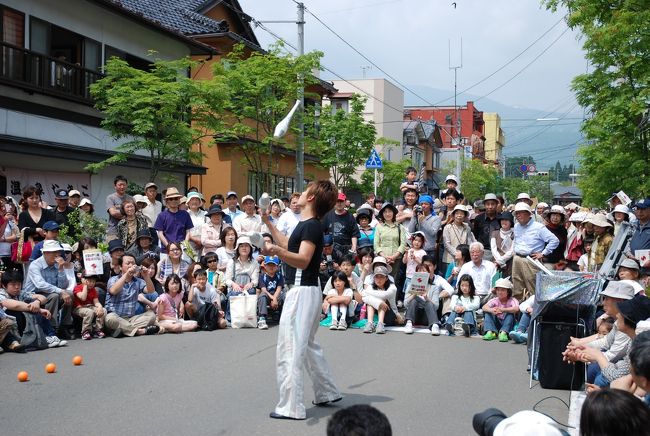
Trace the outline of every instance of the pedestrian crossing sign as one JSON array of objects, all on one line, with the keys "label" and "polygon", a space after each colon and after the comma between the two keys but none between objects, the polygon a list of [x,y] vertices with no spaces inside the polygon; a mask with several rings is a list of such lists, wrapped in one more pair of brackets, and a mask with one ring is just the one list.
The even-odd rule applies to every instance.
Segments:
[{"label": "pedestrian crossing sign", "polygon": [[365,164],[366,169],[381,169],[383,168],[383,164],[379,155],[374,148],[369,158],[367,160]]}]

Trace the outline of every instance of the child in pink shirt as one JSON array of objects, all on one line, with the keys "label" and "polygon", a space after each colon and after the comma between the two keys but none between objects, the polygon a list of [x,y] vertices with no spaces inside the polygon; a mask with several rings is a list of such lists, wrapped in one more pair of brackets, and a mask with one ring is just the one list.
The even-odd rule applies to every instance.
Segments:
[{"label": "child in pink shirt", "polygon": [[496,339],[498,334],[498,338],[500,342],[509,342],[509,337],[508,333],[513,330],[515,322],[515,315],[519,310],[519,303],[512,295],[513,286],[508,278],[496,280],[495,287],[496,298],[492,298],[483,306],[484,318],[484,329],[486,332],[483,339],[488,341]]}]

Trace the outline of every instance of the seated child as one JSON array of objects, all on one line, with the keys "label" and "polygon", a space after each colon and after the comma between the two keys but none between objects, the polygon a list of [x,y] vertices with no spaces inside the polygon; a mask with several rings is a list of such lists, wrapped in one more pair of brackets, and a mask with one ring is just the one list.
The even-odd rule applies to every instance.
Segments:
[{"label": "seated child", "polygon": [[98,277],[94,275],[86,275],[85,273],[81,280],[81,284],[75,286],[73,292],[74,296],[73,309],[73,314],[82,318],[82,340],[89,340],[93,338],[102,338],[105,336],[103,331],[105,311],[98,298],[98,294],[95,285]]},{"label": "seated child", "polygon": [[598,327],[598,338],[602,338],[606,337],[613,328],[615,321],[616,320],[612,317],[608,317],[601,321],[601,322]]},{"label": "seated child", "polygon": [[218,322],[217,327],[223,329],[227,327],[224,313],[221,309],[219,296],[214,288],[208,281],[208,275],[205,269],[199,269],[194,271],[193,275],[194,279],[194,283],[189,288],[187,301],[185,304],[185,311],[190,319],[197,320],[197,316],[199,311],[204,304],[212,304],[216,307],[218,314]]},{"label": "seated child", "polygon": [[449,295],[453,294],[453,289],[449,283],[442,277],[435,274],[436,267],[435,260],[432,256],[425,255],[423,258],[423,264],[417,267],[417,272],[429,272],[428,291],[422,295],[407,294],[405,297],[406,315],[406,320],[405,333],[409,334],[413,333],[412,323],[424,316],[433,336],[440,336],[439,320],[437,312],[439,306],[441,293],[445,293]]},{"label": "seated child", "polygon": [[219,256],[214,252],[208,252],[203,256],[202,263],[207,275],[207,283],[213,287],[219,298],[219,303],[222,308],[225,303],[226,299],[225,291],[227,287],[225,280],[225,274],[218,268],[219,264]]},{"label": "seated child", "polygon": [[406,271],[403,292],[407,290],[413,275],[416,271],[417,266],[422,265],[422,259],[426,254],[422,247],[424,246],[425,240],[424,233],[418,231],[412,234],[410,240],[411,240],[412,248],[408,249],[402,258],[402,262],[406,265]]},{"label": "seated child", "polygon": [[496,339],[498,334],[498,340],[501,342],[508,342],[509,338],[508,333],[513,329],[515,321],[515,313],[519,312],[519,305],[518,300],[512,297],[512,290],[513,286],[509,279],[503,278],[496,281],[495,286],[496,297],[489,300],[483,307],[484,317],[485,315],[484,328],[485,332],[483,339],[489,341]]},{"label": "seated child", "polygon": [[355,310],[351,304],[353,300],[353,292],[350,287],[350,283],[346,274],[342,271],[336,271],[331,279],[333,287],[328,290],[322,306],[325,313],[329,310],[331,314],[332,321],[330,326],[330,330],[347,330],[347,324],[346,318],[348,315],[348,308],[350,307],[352,312]]},{"label": "seated child", "polygon": [[517,328],[509,333],[510,339],[519,344],[521,343],[525,344],[527,343],[528,335],[527,331],[530,324],[531,318],[533,312],[535,301],[535,296],[533,295],[527,299],[519,305],[519,309],[521,313],[521,317]]},{"label": "seated child", "polygon": [[[349,284],[347,287],[351,289],[353,293],[353,302],[350,307],[351,311],[348,313],[348,317],[358,316],[358,312],[361,310],[362,298],[361,293],[363,289],[363,283],[360,277],[354,272],[356,265],[356,260],[353,254],[346,254],[341,259],[339,270],[345,274],[348,280]],[[333,281],[333,275],[327,281],[323,290],[323,294],[327,296],[330,290],[334,288]]]},{"label": "seated child", "polygon": [[455,326],[459,326],[465,337],[470,337],[471,334],[476,334],[476,319],[475,312],[480,306],[480,297],[476,296],[476,289],[472,278],[469,274],[465,274],[458,279],[458,292],[452,296],[450,305],[452,310],[447,319],[446,327],[450,336],[455,336]]},{"label": "seated child", "polygon": [[184,320],[184,305],[182,301],[183,296],[182,283],[181,279],[177,274],[172,274],[167,277],[164,286],[164,293],[158,297],[156,301],[157,305],[157,322],[163,331],[177,333],[196,330],[199,327],[197,321],[191,320]]},{"label": "seated child", "polygon": [[277,310],[281,307],[284,297],[283,293],[284,283],[284,279],[279,267],[280,262],[278,256],[265,256],[264,261],[264,271],[260,274],[259,281],[259,288],[257,292],[258,297],[257,302],[257,309],[259,317],[258,322],[258,329],[264,330],[269,329],[266,320],[268,314],[268,305],[270,305],[272,310]]},{"label": "seated child", "polygon": [[[373,284],[365,286],[362,296],[363,301],[366,305],[367,323],[364,329],[364,333],[370,333],[385,334],[385,325],[394,325],[397,319],[398,313],[395,303],[396,287],[389,281],[389,271],[387,267],[383,265],[377,265],[373,271]],[[374,324],[374,315],[376,310],[378,314],[378,322],[376,328]]]}]

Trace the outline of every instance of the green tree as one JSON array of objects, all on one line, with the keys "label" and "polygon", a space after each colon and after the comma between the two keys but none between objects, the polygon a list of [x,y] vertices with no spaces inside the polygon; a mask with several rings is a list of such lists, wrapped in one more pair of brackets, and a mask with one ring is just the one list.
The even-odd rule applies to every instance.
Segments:
[{"label": "green tree", "polygon": [[340,190],[347,187],[356,170],[368,157],[372,150],[376,135],[376,130],[372,122],[366,122],[362,116],[367,98],[354,94],[349,102],[350,106],[349,113],[341,109],[335,111],[325,108],[320,118],[320,138],[322,146],[319,156],[323,166],[329,169],[334,182]]},{"label": "green tree", "polygon": [[524,163],[528,165],[535,164],[535,159],[531,156],[521,155],[517,156],[506,157],[505,168],[505,177],[521,177],[522,175],[520,170],[520,166]]},{"label": "green tree", "polygon": [[552,194],[550,186],[550,172],[549,175],[543,176],[531,176],[525,179],[521,178],[506,178],[501,180],[500,185],[501,185],[498,191],[504,193],[507,202],[512,203],[515,201],[519,193],[526,192],[532,197],[536,197],[539,201],[543,201],[550,204],[552,201]]},{"label": "green tree", "polygon": [[[412,165],[411,160],[403,160],[396,163],[388,160],[384,160],[382,169],[377,169],[377,179],[378,183],[377,192],[377,196],[387,201],[394,202],[402,197],[399,187],[404,178],[406,168]],[[373,192],[374,182],[374,170],[365,170],[362,175],[361,180],[361,184],[367,192]]]},{"label": "green tree", "polygon": [[645,196],[649,191],[650,152],[648,143],[643,139],[638,127],[650,98],[650,10],[647,1],[629,0],[543,0],[544,4],[553,11],[562,6],[568,10],[567,25],[582,32],[583,47],[590,64],[590,71],[573,79],[572,86],[579,103],[588,110],[591,116],[581,125],[585,140],[579,150],[580,171],[582,175],[578,182],[587,205],[602,205],[613,191],[623,190],[632,197]]},{"label": "green tree", "polygon": [[[239,44],[234,47],[232,51],[213,67],[213,78],[198,84],[204,97],[200,103],[201,108],[195,111],[195,122],[213,133],[215,142],[236,144],[244,155],[242,164],[257,175],[257,180],[262,190],[271,191],[271,174],[277,172],[279,152],[291,147],[288,142],[290,138],[275,140],[273,134],[276,125],[284,118],[295,102],[299,85],[298,76],[303,75],[305,87],[316,84],[318,80],[310,73],[314,69],[318,69],[322,52],[314,52],[298,57],[281,53],[279,45],[271,48],[267,53],[254,52],[248,56],[243,45]],[[305,104],[305,126],[311,126],[316,108],[316,104]],[[306,102],[321,101],[317,95],[305,93]],[[308,134],[305,141],[311,141],[305,146],[306,151],[314,150],[314,141]]]},{"label": "green tree", "polygon": [[466,199],[471,202],[477,199],[482,199],[485,194],[489,192],[497,192],[498,170],[491,166],[485,165],[479,160],[471,160],[466,163],[466,167],[462,170],[460,178],[461,184],[461,189]]},{"label": "green tree", "polygon": [[100,162],[86,165],[86,171],[97,172],[108,166],[126,162],[133,154],[144,152],[150,159],[149,180],[154,181],[161,170],[170,169],[189,162],[196,163],[200,162],[201,155],[192,149],[202,135],[190,125],[191,109],[197,95],[195,84],[191,79],[179,73],[193,65],[188,59],[173,61],[154,60],[149,72],[130,67],[127,62],[118,58],[111,58],[107,63],[105,69],[106,76],[89,87],[95,102],[95,107],[105,115],[102,125],[115,139],[127,139],[124,143],[116,147],[114,155]]}]

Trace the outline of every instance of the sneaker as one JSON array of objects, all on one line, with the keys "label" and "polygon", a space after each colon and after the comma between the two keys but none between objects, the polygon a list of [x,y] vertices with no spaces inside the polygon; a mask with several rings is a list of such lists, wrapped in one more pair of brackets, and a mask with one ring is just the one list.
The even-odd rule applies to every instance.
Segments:
[{"label": "sneaker", "polygon": [[454,329],[452,325],[450,324],[445,324],[445,327],[448,332],[448,336],[455,336]]},{"label": "sneaker", "polygon": [[92,333],[93,338],[100,338],[100,339],[105,337],[104,331],[98,330]]},{"label": "sneaker", "polygon": [[520,332],[513,330],[508,334],[509,338],[509,339],[513,340],[513,342],[517,344],[521,343]]},{"label": "sneaker", "polygon": [[518,337],[520,340],[522,344],[527,344],[528,338],[528,334],[524,332],[518,332]]},{"label": "sneaker", "polygon": [[150,325],[145,328],[145,335],[154,335],[160,332],[160,327],[157,325]]},{"label": "sneaker", "polygon": [[407,321],[407,322],[404,328],[404,332],[407,334],[413,334],[414,330],[411,321]]},{"label": "sneaker", "polygon": [[337,330],[346,330],[348,327],[347,323],[345,319],[341,319],[338,324]]},{"label": "sneaker", "polygon": [[369,321],[370,322],[367,322],[365,327],[363,331],[365,333],[372,333],[375,331],[375,327],[373,323]]},{"label": "sneaker", "polygon": [[91,334],[89,331],[84,331],[82,334],[82,340],[90,340],[92,339],[92,335]]},{"label": "sneaker", "polygon": [[490,341],[491,341],[497,338],[497,336],[494,332],[490,331],[487,331],[483,337],[483,340]]},{"label": "sneaker", "polygon": [[261,317],[257,324],[257,328],[261,330],[267,330],[268,328],[268,326],[265,319]]},{"label": "sneaker", "polygon": [[470,337],[471,327],[470,325],[464,322],[462,324],[462,328],[464,336],[469,338]]},{"label": "sneaker", "polygon": [[464,322],[463,318],[459,317],[456,317],[454,323],[453,327],[454,329],[454,333],[457,335],[464,335],[464,332],[462,326]]},{"label": "sneaker", "polygon": [[378,321],[375,332],[378,334],[385,334],[385,328],[383,323],[379,322]]},{"label": "sneaker", "polygon": [[500,342],[508,342],[509,340],[508,333],[504,332],[506,331],[501,331],[498,336],[499,343]]},{"label": "sneaker", "polygon": [[58,347],[61,341],[60,340],[57,336],[47,336],[46,339],[46,343],[47,341],[48,348],[53,348]]},{"label": "sneaker", "polygon": [[433,324],[431,328],[431,334],[434,336],[439,336],[440,334],[440,329],[438,325],[439,324]]},{"label": "sneaker", "polygon": [[337,330],[338,328],[338,324],[337,320],[333,319],[329,327],[330,330]]}]

